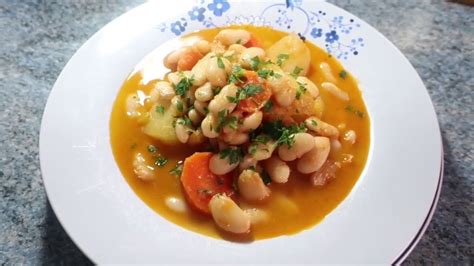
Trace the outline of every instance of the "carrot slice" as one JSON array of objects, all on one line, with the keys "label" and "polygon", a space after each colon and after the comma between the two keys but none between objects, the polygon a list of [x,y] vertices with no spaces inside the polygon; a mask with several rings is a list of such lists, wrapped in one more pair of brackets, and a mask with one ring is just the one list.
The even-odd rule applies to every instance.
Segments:
[{"label": "carrot slice", "polygon": [[244,46],[248,48],[253,47],[261,47],[261,46],[258,41],[254,36],[253,37],[252,35],[250,39]]},{"label": "carrot slice", "polygon": [[208,207],[209,202],[214,194],[224,193],[229,196],[233,196],[232,184],[233,180],[232,173],[224,175],[216,175],[211,172],[209,168],[209,160],[213,154],[209,152],[198,152],[185,159],[181,178],[181,182],[185,192],[186,198],[193,208],[205,214],[210,214],[210,211]]},{"label": "carrot slice", "polygon": [[270,99],[271,95],[271,91],[264,83],[260,83],[259,78],[256,72],[252,71],[246,71],[246,76],[247,82],[243,85],[252,84],[260,84],[262,87],[262,91],[255,95],[251,97],[241,100],[238,105],[236,109],[244,112],[253,113],[259,109]]},{"label": "carrot slice", "polygon": [[186,48],[181,55],[181,57],[178,61],[177,67],[178,71],[180,71],[191,70],[194,66],[203,56],[197,49],[190,48]]}]

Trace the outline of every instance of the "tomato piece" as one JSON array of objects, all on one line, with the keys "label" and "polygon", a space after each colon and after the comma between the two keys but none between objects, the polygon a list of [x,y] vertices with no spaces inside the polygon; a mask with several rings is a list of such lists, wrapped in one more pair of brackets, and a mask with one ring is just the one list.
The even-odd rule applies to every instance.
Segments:
[{"label": "tomato piece", "polygon": [[211,214],[208,205],[213,195],[221,193],[231,196],[234,194],[232,187],[233,179],[232,173],[224,175],[216,175],[211,172],[209,168],[209,161],[213,154],[209,152],[198,152],[185,159],[181,177],[181,181],[187,200],[193,208],[205,214]]},{"label": "tomato piece", "polygon": [[262,86],[262,91],[255,95],[251,97],[241,100],[236,109],[245,112],[252,113],[256,111],[262,107],[270,98],[272,94],[270,89],[266,85],[265,83],[261,83],[258,76],[256,72],[252,71],[246,71],[246,78],[247,82],[243,85],[252,84],[258,84]]},{"label": "tomato piece", "polygon": [[258,41],[254,36],[251,36],[250,40],[244,45],[244,46],[248,48],[253,47],[260,47],[261,49],[261,46]]}]

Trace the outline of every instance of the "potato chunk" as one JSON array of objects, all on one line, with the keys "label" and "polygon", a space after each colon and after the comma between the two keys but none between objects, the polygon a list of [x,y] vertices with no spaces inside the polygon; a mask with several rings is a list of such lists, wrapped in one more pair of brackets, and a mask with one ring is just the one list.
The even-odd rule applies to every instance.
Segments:
[{"label": "potato chunk", "polygon": [[166,145],[174,145],[180,143],[176,135],[173,125],[174,120],[174,116],[171,108],[164,110],[157,111],[158,105],[155,105],[150,109],[149,114],[150,114],[148,123],[144,127],[144,133],[158,140],[162,143]]},{"label": "potato chunk", "polygon": [[268,56],[272,61],[277,63],[282,62],[281,67],[285,72],[292,73],[297,66],[302,69],[299,75],[304,76],[306,75],[309,69],[310,64],[311,56],[310,52],[303,41],[295,34],[291,34],[285,37],[284,37],[275,43],[266,51]]}]

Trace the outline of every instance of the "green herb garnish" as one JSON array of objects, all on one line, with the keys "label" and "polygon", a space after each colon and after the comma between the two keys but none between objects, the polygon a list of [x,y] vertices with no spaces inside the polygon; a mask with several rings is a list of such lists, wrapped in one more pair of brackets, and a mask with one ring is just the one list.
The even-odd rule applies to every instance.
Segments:
[{"label": "green herb garnish", "polygon": [[183,97],[186,93],[192,86],[192,84],[194,80],[194,76],[191,76],[191,78],[188,78],[183,75],[183,78],[176,84],[175,89],[176,94]]},{"label": "green herb garnish", "polygon": [[184,111],[184,106],[182,101],[180,100],[178,100],[176,104],[176,106],[179,112],[183,113]]},{"label": "green herb garnish", "polygon": [[164,167],[167,164],[168,160],[167,158],[160,155],[160,156],[157,157],[155,162],[155,166],[156,165],[160,167]]},{"label": "green herb garnish", "polygon": [[347,76],[347,72],[345,70],[341,70],[340,74],[339,72],[339,76],[341,79],[345,79]]},{"label": "green herb garnish", "polygon": [[165,108],[161,105],[157,105],[156,108],[156,112],[161,113],[159,114],[164,114]]},{"label": "green herb garnish", "polygon": [[357,109],[351,105],[349,105],[345,107],[345,110],[352,113],[356,114],[358,117],[363,118],[365,114],[361,111]]},{"label": "green herb garnish", "polygon": [[270,112],[270,110],[271,110],[273,106],[273,102],[270,100],[268,100],[263,107],[263,110],[266,112]]},{"label": "green herb garnish", "polygon": [[298,82],[298,87],[296,91],[296,99],[300,99],[301,95],[305,93],[307,90],[305,86],[307,84],[305,84]]},{"label": "green herb garnish", "polygon": [[299,68],[301,67],[296,66],[293,71],[290,75],[294,77],[295,78],[297,78],[303,69],[304,68]]},{"label": "green herb garnish", "polygon": [[246,77],[245,76],[245,71],[242,67],[238,65],[234,65],[232,68],[232,71],[228,82],[229,84],[232,83],[242,82],[242,78]]},{"label": "green herb garnish", "polygon": [[219,158],[222,159],[227,159],[230,164],[234,164],[238,163],[242,160],[243,156],[243,153],[240,147],[234,147],[236,148],[229,147],[219,152]]},{"label": "green herb garnish", "polygon": [[240,101],[250,97],[254,96],[262,91],[262,89],[261,85],[250,83],[252,84],[248,84],[244,87],[239,90],[238,91],[236,96],[235,97],[229,96],[227,98],[229,102],[238,104]]},{"label": "green herb garnish", "polygon": [[219,57],[221,56],[217,57],[217,64],[219,68],[224,69],[225,69],[225,66],[223,61],[221,57]]},{"label": "green herb garnish", "polygon": [[279,66],[281,66],[284,61],[288,59],[289,59],[289,55],[287,54],[280,54],[277,56],[277,60],[276,64]]},{"label": "green herb garnish", "polygon": [[260,65],[261,63],[260,57],[256,56],[252,58],[250,64],[252,70],[256,71]]},{"label": "green herb garnish", "polygon": [[177,161],[179,162],[169,171],[169,173],[178,177],[181,177],[182,172],[183,168],[183,163],[185,162],[181,161]]},{"label": "green herb garnish", "polygon": [[303,122],[301,125],[293,124],[289,126],[284,126],[282,120],[276,120],[278,121],[267,122],[262,125],[262,133],[266,134],[276,141],[278,146],[285,145],[291,147],[294,143],[294,134],[302,132],[306,132],[306,128]]},{"label": "green herb garnish", "polygon": [[316,127],[317,126],[317,122],[315,120],[311,120],[311,124]]}]

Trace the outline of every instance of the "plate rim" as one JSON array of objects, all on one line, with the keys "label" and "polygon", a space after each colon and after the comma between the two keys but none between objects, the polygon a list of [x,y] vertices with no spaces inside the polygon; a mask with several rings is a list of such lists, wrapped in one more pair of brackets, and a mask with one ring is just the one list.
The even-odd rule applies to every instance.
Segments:
[{"label": "plate rim", "polygon": [[[393,264],[399,264],[403,262],[413,250],[424,234],[435,212],[441,191],[444,172],[444,161],[443,142],[441,138],[441,159],[439,171],[438,183],[435,194],[432,201],[431,206],[419,230],[404,250],[400,254],[398,257],[393,260]],[[44,175],[43,171],[44,167],[44,161],[41,156],[42,152],[41,146],[43,133],[45,125],[44,120],[50,104],[51,94],[57,86],[57,83],[63,75],[65,70],[74,58],[78,56],[79,52],[85,48],[85,47],[90,41],[92,39],[108,29],[108,26],[118,19],[122,18],[127,14],[137,10],[150,3],[145,2],[125,12],[111,20],[92,35],[79,47],[64,66],[53,85],[50,92],[42,115],[41,122],[39,140],[39,149],[41,173],[44,184]],[[408,63],[422,83],[430,102],[430,106],[433,110],[439,135],[442,136],[437,115],[434,108],[433,102],[423,81],[414,67],[402,52],[384,35],[364,20],[344,9],[331,3],[325,3],[346,12],[363,22],[381,37],[389,44],[393,46],[400,56]],[[68,235],[71,240],[86,257],[93,262],[96,263],[90,255],[86,253],[84,248],[72,236],[62,220],[56,209],[56,207],[50,199],[50,193],[46,185],[44,186],[49,203],[57,218],[62,227]],[[344,202],[350,194],[343,200]],[[367,164],[363,169],[367,168]],[[352,189],[350,193],[354,192]]]}]

